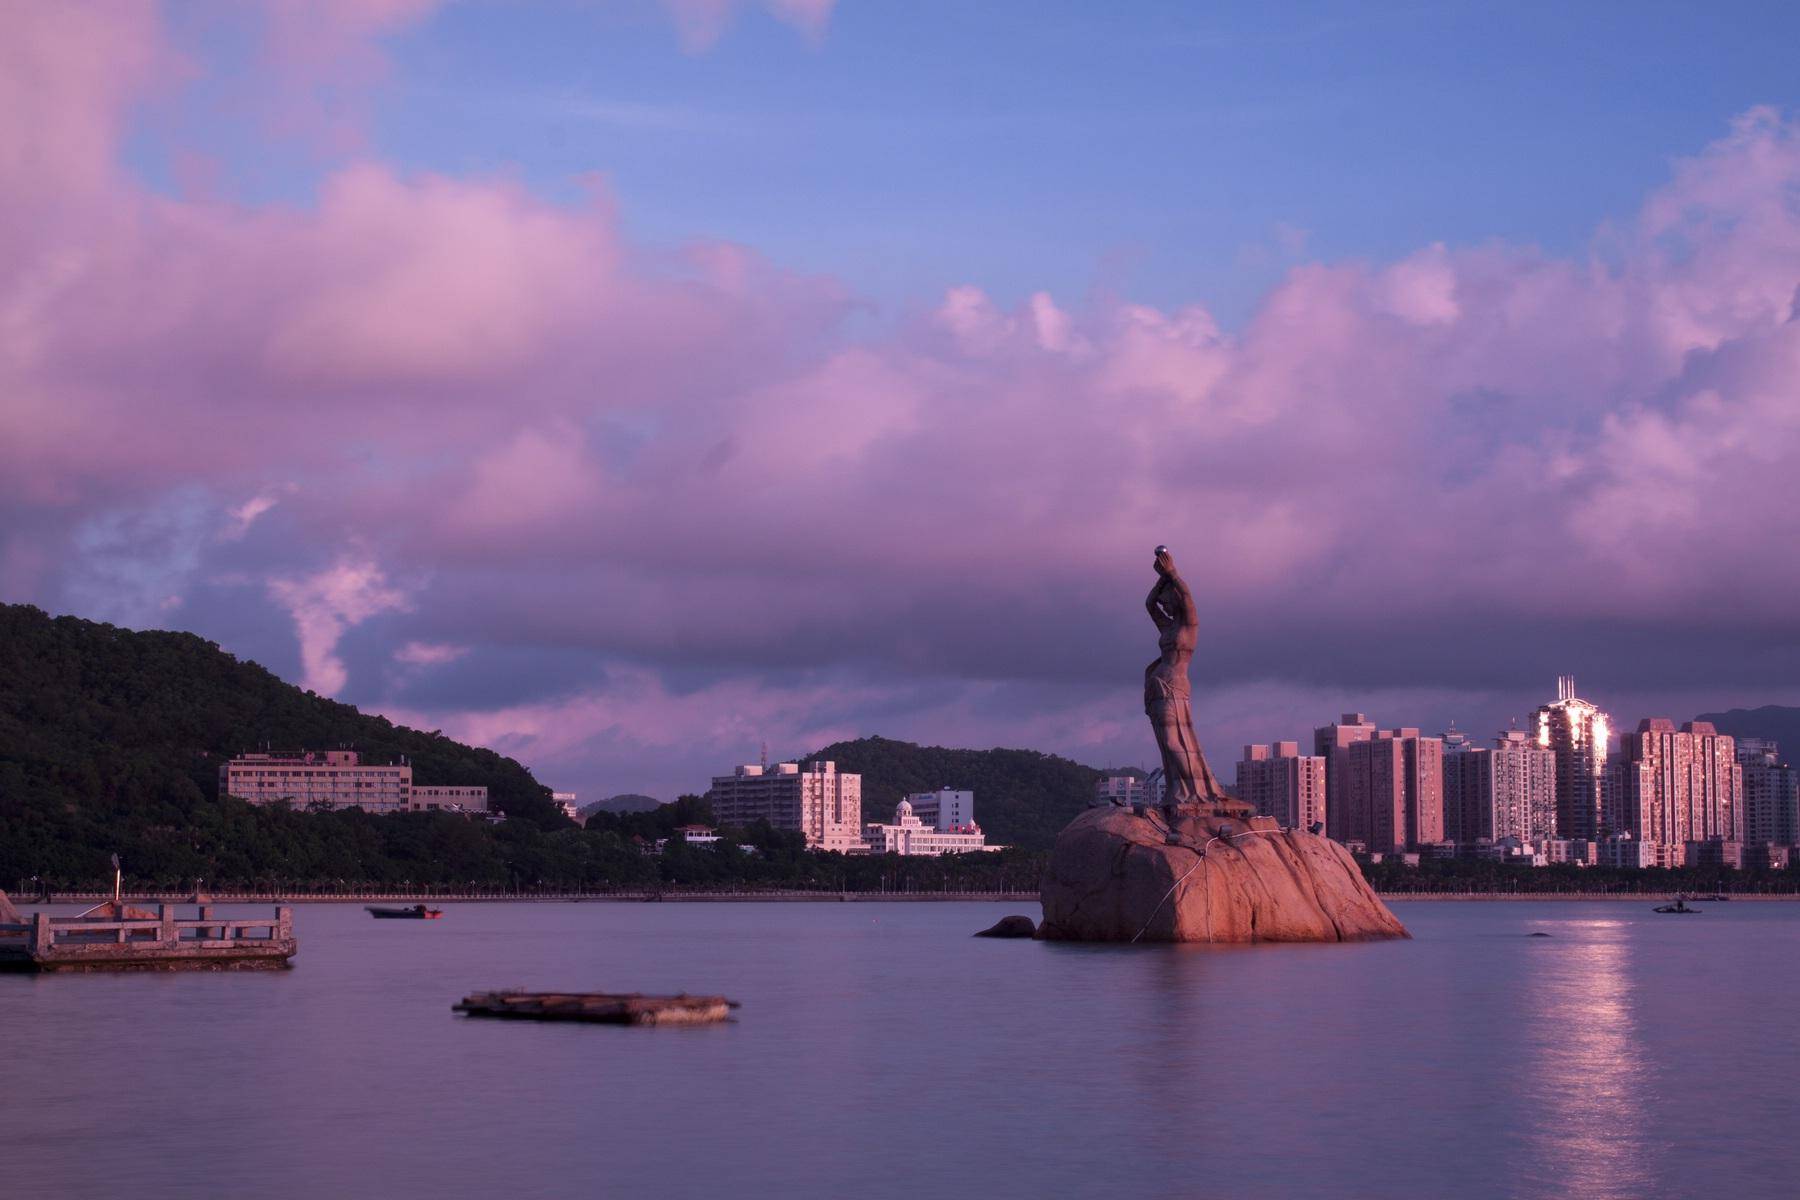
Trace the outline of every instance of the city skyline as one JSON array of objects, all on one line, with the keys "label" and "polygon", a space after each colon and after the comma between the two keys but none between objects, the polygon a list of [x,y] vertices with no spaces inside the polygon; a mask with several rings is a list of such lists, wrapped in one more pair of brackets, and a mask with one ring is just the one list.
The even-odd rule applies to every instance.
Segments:
[{"label": "city skyline", "polygon": [[873,4],[636,2],[514,13],[500,5],[345,0],[315,9],[135,4],[16,7],[0,52],[0,315],[0,599],[135,627],[188,628],[317,692],[519,757],[551,785],[588,795],[689,792],[766,741],[787,757],[868,733],[939,745],[1036,747],[1097,766],[1148,763],[1138,699],[1144,578],[1152,546],[1171,545],[1200,604],[1193,717],[1214,762],[1351,710],[1484,734],[1528,713],[1540,679],[1571,671],[1621,720],[1800,701],[1793,592],[1800,507],[1787,502],[1800,218],[1785,199],[1800,182],[1800,91],[1781,52],[1800,15],[1768,6],[1753,37],[1697,15],[1635,13],[1628,52],[1595,63],[1581,17],[1527,14],[1501,35],[1476,15],[1371,7],[1349,21],[1316,12],[1152,5],[1103,19],[1075,5],[932,10],[902,23]]}]

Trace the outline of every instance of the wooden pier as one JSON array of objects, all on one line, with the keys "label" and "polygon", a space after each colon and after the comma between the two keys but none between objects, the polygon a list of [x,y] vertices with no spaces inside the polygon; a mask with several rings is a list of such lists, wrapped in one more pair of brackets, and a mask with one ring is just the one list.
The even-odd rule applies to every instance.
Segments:
[{"label": "wooden pier", "polygon": [[519,1020],[562,1021],[632,1025],[690,1025],[725,1021],[737,1003],[720,996],[658,996],[638,994],[531,992],[505,990],[471,994],[452,1008],[469,1016]]},{"label": "wooden pier", "polygon": [[39,910],[23,922],[0,923],[0,971],[57,972],[155,970],[245,970],[286,968],[297,950],[290,907],[277,907],[271,917],[231,918],[216,916],[211,905],[200,905],[194,918],[178,918],[174,905],[164,903],[154,914],[125,905],[102,905],[111,912],[92,912],[74,917],[55,917]]}]

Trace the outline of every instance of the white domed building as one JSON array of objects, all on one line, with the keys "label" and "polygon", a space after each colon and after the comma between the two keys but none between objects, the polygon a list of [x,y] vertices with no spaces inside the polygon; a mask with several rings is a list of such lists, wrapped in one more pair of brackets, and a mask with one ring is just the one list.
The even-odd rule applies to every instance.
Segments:
[{"label": "white domed building", "polygon": [[998,850],[1003,847],[986,845],[984,834],[972,818],[972,797],[966,820],[944,826],[926,823],[917,816],[910,800],[902,799],[896,807],[892,824],[870,823],[865,827],[864,842],[868,853],[925,856]]}]

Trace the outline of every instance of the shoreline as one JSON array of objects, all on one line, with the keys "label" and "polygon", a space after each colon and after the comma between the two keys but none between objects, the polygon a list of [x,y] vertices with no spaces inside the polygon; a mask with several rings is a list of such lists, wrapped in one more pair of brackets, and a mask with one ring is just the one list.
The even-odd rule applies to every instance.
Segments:
[{"label": "shoreline", "polygon": [[[710,892],[659,892],[555,893],[536,894],[384,892],[325,895],[301,895],[281,892],[207,893],[197,899],[193,893],[134,892],[125,895],[127,903],[287,904],[504,903],[926,903],[963,902],[1039,904],[1038,892],[849,892],[827,891]],[[1596,902],[1635,903],[1673,899],[1677,891],[1624,893],[1518,892],[1377,893],[1383,902]],[[111,899],[111,892],[54,892],[48,899],[13,897],[13,903],[21,907],[48,904],[92,904]],[[1799,893],[1726,893],[1730,901],[1800,902]]]}]

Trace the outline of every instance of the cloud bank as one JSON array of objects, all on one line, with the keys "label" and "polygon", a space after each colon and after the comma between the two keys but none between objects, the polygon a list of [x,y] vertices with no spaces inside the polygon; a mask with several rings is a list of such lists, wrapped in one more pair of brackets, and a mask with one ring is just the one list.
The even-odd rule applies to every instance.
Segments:
[{"label": "cloud bank", "polygon": [[[874,337],[849,331],[859,299],[837,280],[790,271],[741,246],[698,240],[674,254],[632,244],[599,183],[580,206],[551,204],[510,179],[408,173],[368,155],[350,132],[294,129],[293,154],[336,148],[309,205],[255,205],[154,191],[122,165],[132,115],[192,72],[148,7],[51,5],[11,10],[0,64],[0,597],[200,630],[300,675],[305,685],[523,753],[555,782],[604,791],[695,787],[767,738],[779,753],[869,731],[973,745],[1030,743],[1099,760],[1145,758],[1133,680],[1152,647],[1140,610],[1152,545],[1171,544],[1206,608],[1196,701],[1214,739],[1288,737],[1357,696],[1480,712],[1570,669],[1632,698],[1719,687],[1770,699],[1795,676],[1800,519],[1790,464],[1800,459],[1800,127],[1771,110],[1748,111],[1575,259],[1516,245],[1425,246],[1396,262],[1309,262],[1292,269],[1241,329],[1223,330],[1200,302],[1170,311],[1116,300],[1075,306],[1044,293],[1010,308],[964,280]],[[336,5],[344,19],[283,59],[280,94],[366,85],[383,36],[429,5]],[[716,37],[733,4],[673,4],[690,47]],[[116,535],[149,513],[180,516],[166,542]],[[829,3],[776,3],[775,14],[816,35]]]}]

